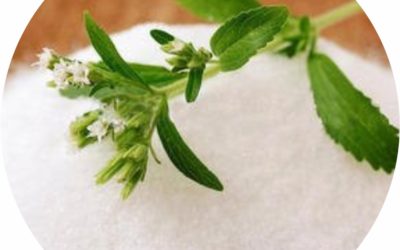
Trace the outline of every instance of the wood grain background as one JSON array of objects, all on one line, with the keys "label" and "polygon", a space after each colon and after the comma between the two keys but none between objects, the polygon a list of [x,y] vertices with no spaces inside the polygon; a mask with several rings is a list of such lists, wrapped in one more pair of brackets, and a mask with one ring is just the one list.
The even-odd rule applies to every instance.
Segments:
[{"label": "wood grain background", "polygon": [[[92,14],[108,32],[116,32],[144,22],[162,22],[172,24],[180,23],[188,24],[204,22],[183,9],[173,0],[85,0],[46,0],[36,13],[24,32],[15,52],[12,65],[23,63],[31,63],[36,59],[35,55],[44,47],[52,48],[61,53],[67,53],[88,45],[88,40],[83,28],[82,15],[83,10],[89,10]],[[387,58],[378,36],[366,15],[360,14],[324,31],[323,35],[345,47],[359,53],[365,57],[387,64]],[[293,13],[300,15],[308,14],[316,15],[348,1],[349,0],[261,0],[265,4],[287,4]]]}]

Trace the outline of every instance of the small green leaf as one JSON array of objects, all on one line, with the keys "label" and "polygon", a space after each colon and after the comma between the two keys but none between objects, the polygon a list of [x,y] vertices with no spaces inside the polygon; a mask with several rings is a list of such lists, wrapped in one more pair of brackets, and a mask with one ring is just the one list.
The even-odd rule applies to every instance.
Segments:
[{"label": "small green leaf", "polygon": [[[309,17],[302,17],[300,18],[291,18],[288,22],[284,29],[281,33],[284,41],[287,45],[279,50],[278,53],[285,55],[290,58],[291,58],[307,50],[313,44],[314,34],[314,30],[312,26],[311,21]],[[285,34],[286,29],[291,33]]]},{"label": "small green leaf", "polygon": [[167,153],[170,159],[174,164],[184,175],[200,184],[215,190],[221,191],[223,190],[223,186],[216,176],[201,162],[184,141],[180,135],[176,127],[169,117],[168,105],[166,101],[162,105],[157,125],[157,130],[163,146]]},{"label": "small green leaf", "polygon": [[328,56],[321,54],[313,54],[309,56],[308,65],[308,70],[317,111],[327,132],[332,138],[336,142],[342,145],[344,149],[351,152],[357,160],[367,160],[375,170],[382,168],[388,173],[394,170],[396,162],[398,147],[398,130],[390,124],[387,118],[381,113],[377,107],[372,104],[371,100],[353,86],[349,79],[345,76],[335,63]]},{"label": "small green leaf", "polygon": [[194,102],[196,99],[200,91],[202,80],[204,69],[204,67],[197,67],[199,68],[194,68],[190,70],[189,74],[188,81],[185,94],[187,102]]},{"label": "small green leaf", "polygon": [[118,52],[116,48],[111,39],[105,31],[99,27],[89,13],[85,12],[84,16],[86,28],[89,37],[93,46],[104,62],[110,69],[114,71],[119,73],[125,77],[142,83],[142,79],[138,75],[124,60]]},{"label": "small green leaf", "polygon": [[70,85],[65,88],[59,90],[61,96],[71,99],[76,99],[80,97],[85,97],[89,96],[93,88],[93,86],[80,86]]},{"label": "small green leaf", "polygon": [[250,58],[256,54],[258,49],[265,47],[268,42],[272,41],[274,37],[281,29],[288,19],[288,11],[286,7],[280,7],[262,7],[245,12],[242,13],[228,21],[215,32],[211,40],[211,45],[212,51],[220,58],[221,70],[226,71],[235,70],[241,67],[248,62]]},{"label": "small green leaf", "polygon": [[236,15],[243,11],[244,11],[261,6],[256,0],[177,0],[182,6],[192,12],[196,15],[208,21],[217,22],[223,22],[231,17]]},{"label": "small green leaf", "polygon": [[168,43],[169,42],[173,41],[176,38],[170,34],[164,31],[156,29],[150,31],[150,34],[154,40],[158,42],[159,44],[163,45]]}]

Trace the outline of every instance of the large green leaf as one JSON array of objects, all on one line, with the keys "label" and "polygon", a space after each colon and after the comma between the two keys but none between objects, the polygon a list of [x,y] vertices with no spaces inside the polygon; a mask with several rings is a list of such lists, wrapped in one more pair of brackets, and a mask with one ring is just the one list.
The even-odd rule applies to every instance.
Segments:
[{"label": "large green leaf", "polygon": [[265,47],[268,42],[272,41],[274,37],[281,29],[288,17],[288,11],[286,7],[262,7],[245,12],[231,19],[223,25],[216,31],[211,40],[211,47],[214,54],[218,56],[220,60],[221,68],[224,71],[228,71],[237,69],[247,63],[250,58],[256,54],[258,49]]},{"label": "large green leaf", "polygon": [[174,164],[184,175],[200,184],[215,190],[221,191],[223,190],[223,186],[219,180],[198,158],[187,145],[179,133],[176,127],[169,116],[168,106],[166,102],[161,106],[161,111],[158,119],[157,128],[162,144],[170,159]]},{"label": "large green leaf", "polygon": [[[164,87],[176,81],[181,80],[189,75],[185,72],[173,72],[162,66],[146,64],[142,64],[130,62],[129,65],[140,77],[144,83],[150,86],[158,88]],[[109,68],[102,62],[100,62],[95,65],[108,71]]]},{"label": "large green leaf", "polygon": [[322,54],[313,54],[309,57],[308,64],[308,70],[317,111],[327,132],[333,139],[336,142],[343,146],[346,150],[351,152],[357,160],[367,160],[375,170],[382,168],[389,173],[394,170],[396,162],[398,146],[398,130],[390,124],[387,118],[381,113],[377,107],[372,104],[370,99],[354,87],[350,81],[330,58]]},{"label": "large green leaf", "polygon": [[136,63],[129,63],[130,67],[134,69],[139,75],[142,78],[143,82],[150,86],[160,88],[168,85],[178,80],[185,78],[188,74],[185,72],[173,72],[164,67],[160,66],[140,64]]},{"label": "large green leaf", "polygon": [[[112,98],[112,96],[117,96],[121,95],[128,96],[131,98],[142,98],[151,94],[147,88],[147,84],[145,88],[142,82],[138,82],[134,80],[127,78],[116,72],[111,71],[103,65],[99,64],[89,64],[90,72],[89,77],[91,81],[93,86],[89,94],[89,96],[100,99],[105,97],[103,96],[107,96],[107,98]],[[101,95],[96,93],[101,90]],[[116,93],[108,93],[114,91]]]},{"label": "large green leaf", "polygon": [[116,48],[111,39],[105,31],[99,27],[87,11],[84,15],[86,28],[89,37],[93,46],[106,65],[112,70],[117,72],[126,77],[139,82],[142,82],[142,80],[138,75],[124,60],[118,52]]},{"label": "large green leaf", "polygon": [[196,15],[208,21],[217,22],[223,22],[231,17],[236,15],[243,11],[244,11],[261,6],[256,0],[177,0],[182,6],[192,12]]}]

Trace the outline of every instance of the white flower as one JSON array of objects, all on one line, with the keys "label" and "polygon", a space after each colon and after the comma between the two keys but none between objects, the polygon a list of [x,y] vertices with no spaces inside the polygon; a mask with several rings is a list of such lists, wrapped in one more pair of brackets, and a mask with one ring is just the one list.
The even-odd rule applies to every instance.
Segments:
[{"label": "white flower", "polygon": [[54,65],[53,74],[54,80],[58,88],[64,88],[68,86],[68,82],[67,80],[69,75],[68,70],[68,66],[66,62],[62,59],[61,58],[60,62]]},{"label": "white flower", "polygon": [[105,105],[103,106],[102,115],[102,119],[103,119],[107,122],[111,122],[112,120],[119,119],[119,117],[117,113],[115,112],[114,108],[110,105]]},{"label": "white flower", "polygon": [[124,120],[120,118],[111,105],[105,105],[103,108],[102,113],[98,120],[93,123],[86,128],[89,132],[88,137],[96,137],[98,141],[101,141],[106,135],[110,126],[112,127],[115,133],[119,133],[123,131],[125,128],[125,124]]},{"label": "white flower", "polygon": [[73,82],[87,85],[91,84],[91,83],[88,77],[89,73],[89,69],[86,64],[82,63],[78,61],[75,61],[68,66],[68,71],[72,76],[72,80]]},{"label": "white flower", "polygon": [[49,68],[51,62],[54,58],[54,53],[51,49],[45,48],[43,48],[43,52],[37,55],[38,59],[39,60],[31,65],[33,66],[37,66],[41,69],[48,69],[48,66]]},{"label": "white flower", "polygon": [[125,122],[122,120],[114,120],[112,124],[114,132],[118,134],[119,133],[123,132],[125,128]]},{"label": "white flower", "polygon": [[172,48],[170,51],[172,53],[177,53],[181,52],[184,48],[186,44],[182,41],[178,39],[176,39],[171,42]]},{"label": "white flower", "polygon": [[106,105],[108,106],[104,106],[103,113],[101,117],[102,121],[109,124],[113,127],[115,133],[119,133],[123,131],[125,128],[125,123],[123,119],[116,113],[114,109],[111,105]]},{"label": "white flower", "polygon": [[181,40],[177,39],[176,39],[172,41],[171,41],[166,44],[162,46],[162,48],[166,53],[177,54],[179,53],[185,48],[186,44],[186,43]]},{"label": "white flower", "polygon": [[100,120],[98,120],[96,121],[87,127],[87,129],[89,132],[89,137],[96,137],[99,142],[100,142],[107,133],[107,128],[108,128],[107,124]]}]

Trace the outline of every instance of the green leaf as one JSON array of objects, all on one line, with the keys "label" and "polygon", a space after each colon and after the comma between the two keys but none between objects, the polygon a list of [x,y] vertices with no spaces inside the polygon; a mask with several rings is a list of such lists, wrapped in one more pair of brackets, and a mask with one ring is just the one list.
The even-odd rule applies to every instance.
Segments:
[{"label": "green leaf", "polygon": [[150,34],[154,40],[158,42],[159,44],[163,45],[168,43],[169,42],[174,40],[176,38],[170,34],[164,31],[156,29],[150,31]]},{"label": "green leaf", "polygon": [[64,97],[71,99],[76,99],[80,97],[85,97],[89,96],[93,88],[93,86],[80,86],[70,85],[65,88],[59,90],[60,94]]},{"label": "green leaf", "polygon": [[118,85],[120,86],[99,86],[98,88],[94,88],[90,94],[90,97],[97,99],[103,102],[106,102],[118,97],[124,97],[128,98],[133,101],[139,102],[143,102],[147,100],[150,96],[142,95],[138,95],[132,94],[133,90],[130,86],[126,85],[124,86]]},{"label": "green leaf", "polygon": [[[140,77],[146,85],[158,88],[164,87],[170,84],[187,77],[187,72],[173,72],[164,67],[155,65],[142,64],[136,63],[128,63],[131,68],[136,72],[137,72]],[[109,69],[103,62],[100,62],[95,65],[106,70]]]},{"label": "green leaf", "polygon": [[160,66],[140,64],[136,63],[130,63],[129,65],[138,73],[144,82],[145,83],[150,86],[157,87],[157,88],[164,87],[178,80],[185,78],[188,74],[184,72],[177,73],[179,72],[173,72],[164,67]]},{"label": "green leaf", "polygon": [[[122,95],[132,98],[141,98],[150,95],[149,91],[145,88],[143,84],[131,79],[125,77],[115,72],[110,71],[109,68],[101,63],[96,64],[91,64],[89,77],[93,85],[89,94],[91,96],[99,99],[100,100],[106,96],[110,98]],[[98,94],[99,90],[103,93]],[[103,95],[107,92],[110,92],[105,95]],[[112,92],[115,91],[115,93]]]},{"label": "green leaf", "polygon": [[382,168],[388,173],[394,170],[396,162],[398,147],[398,130],[390,124],[388,120],[380,111],[377,107],[372,104],[371,100],[353,86],[350,81],[338,67],[328,56],[321,54],[313,54],[309,56],[308,65],[308,70],[317,111],[327,132],[332,138],[336,142],[342,145],[344,149],[352,153],[356,159],[360,161],[364,159],[368,161],[375,170]]},{"label": "green leaf", "polygon": [[86,28],[89,37],[93,46],[104,62],[110,69],[114,71],[119,73],[125,77],[142,83],[142,79],[138,75],[124,60],[118,52],[116,48],[111,39],[104,30],[99,27],[89,13],[85,12],[84,16]]},{"label": "green leaf", "polygon": [[255,0],[177,0],[182,6],[192,12],[196,15],[208,21],[217,22],[223,22],[232,17],[240,13],[240,12],[255,8],[262,6]]},{"label": "green leaf", "polygon": [[189,74],[188,81],[185,94],[187,102],[194,102],[196,99],[200,91],[202,80],[204,69],[204,67],[197,67],[199,68],[194,68],[190,70]]},{"label": "green leaf", "polygon": [[228,71],[238,69],[248,62],[250,58],[256,54],[258,49],[265,47],[268,42],[272,41],[274,37],[281,29],[288,19],[288,11],[286,7],[280,7],[263,7],[244,12],[228,21],[215,32],[211,40],[211,46],[212,50],[220,59],[221,69],[224,71]]},{"label": "green leaf", "polygon": [[166,101],[161,108],[160,114],[158,119],[157,128],[162,144],[170,159],[174,164],[184,175],[198,183],[215,190],[221,191],[223,190],[223,186],[216,176],[204,165],[186,144],[180,135],[176,127],[169,117],[168,105]]}]

